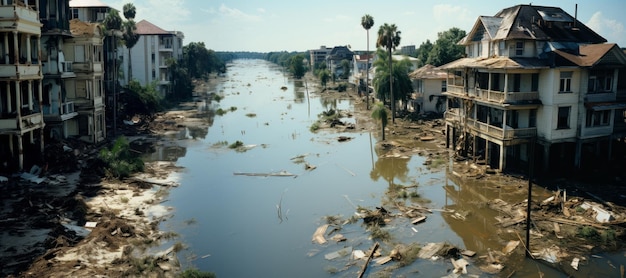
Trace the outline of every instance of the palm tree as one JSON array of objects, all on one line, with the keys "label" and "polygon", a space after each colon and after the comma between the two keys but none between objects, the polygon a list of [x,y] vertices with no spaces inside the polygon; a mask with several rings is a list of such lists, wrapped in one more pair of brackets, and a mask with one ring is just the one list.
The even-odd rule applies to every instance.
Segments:
[{"label": "palm tree", "polygon": [[387,118],[388,116],[387,111],[383,103],[379,102],[373,111],[371,116],[376,120],[380,120],[382,125],[382,139],[384,142],[385,138],[385,128],[387,124]]},{"label": "palm tree", "polygon": [[361,24],[363,27],[367,32],[367,52],[366,73],[366,93],[365,91],[366,99],[366,107],[368,111],[370,109],[369,104],[369,63],[370,59],[369,46],[369,30],[374,24],[374,22],[373,17],[368,14],[367,14],[363,16],[361,20]]},{"label": "palm tree", "polygon": [[[405,106],[405,112],[407,102],[410,95],[409,93],[413,91],[412,83],[408,74],[410,69],[411,63],[408,59],[403,59],[405,60],[392,61],[393,67],[392,73],[393,87],[393,98],[398,101],[400,98]],[[376,71],[375,77],[373,83],[376,93],[377,98],[381,99],[385,104],[388,98],[391,94],[390,87],[390,80],[389,76],[390,71],[387,62],[388,58],[387,52],[379,47],[376,53],[378,58],[374,64]]]},{"label": "palm tree", "polygon": [[128,81],[130,82],[132,79],[132,67],[131,50],[134,45],[138,42],[139,37],[136,33],[136,25],[134,21],[134,18],[136,14],[136,8],[132,3],[128,3],[123,6],[123,14],[127,21],[123,25],[123,36],[124,42],[128,50]]},{"label": "palm tree", "polygon": [[[395,50],[397,46],[399,46],[401,38],[400,35],[401,32],[397,30],[397,26],[394,24],[390,25],[386,23],[380,27],[378,33],[378,37],[376,45],[378,47],[383,47],[388,50],[389,65],[390,73],[393,72],[392,63],[392,50]],[[390,78],[389,81],[390,85],[391,99],[391,106],[392,122],[395,123],[395,103],[393,91],[393,78]]]}]

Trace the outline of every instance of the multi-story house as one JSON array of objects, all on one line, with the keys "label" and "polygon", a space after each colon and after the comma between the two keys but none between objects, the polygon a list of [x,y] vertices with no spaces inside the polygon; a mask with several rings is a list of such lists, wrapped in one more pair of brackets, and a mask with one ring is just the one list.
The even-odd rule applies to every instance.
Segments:
[{"label": "multi-story house", "polygon": [[156,81],[157,89],[163,96],[171,90],[172,78],[167,60],[172,59],[178,61],[182,59],[183,44],[184,34],[179,31],[167,31],[145,20],[142,20],[136,23],[137,28],[136,33],[139,37],[138,41],[131,49],[131,60],[132,76],[128,75],[128,51],[124,46],[123,55],[123,68],[127,85],[129,78],[138,80],[143,87]]},{"label": "multi-story house", "polygon": [[343,69],[341,66],[343,59],[351,63],[353,59],[354,52],[353,52],[346,46],[335,46],[328,54],[326,57],[326,64],[331,73],[336,77],[340,77],[343,73]]},{"label": "multi-story house", "polygon": [[[119,73],[121,62],[120,58],[121,50],[118,51],[118,41],[120,43],[121,31],[111,30],[107,30],[104,35],[103,44],[103,50],[104,54],[103,61],[105,62],[103,68],[104,72],[103,79],[105,92],[106,124],[111,127],[108,131],[115,132],[117,119],[115,111],[118,106],[117,104],[118,94],[122,91],[118,84]],[[115,9],[99,0],[70,0],[71,19],[78,19],[83,22],[96,23],[103,23],[107,15],[110,11]]]},{"label": "multi-story house", "polygon": [[79,19],[80,21],[93,23],[94,22],[102,23],[109,11],[113,9],[108,5],[104,3],[99,0],[71,0],[69,1],[71,15],[70,19]]},{"label": "multi-story house", "polygon": [[440,67],[448,72],[446,124],[447,145],[467,156],[485,160],[494,169],[505,170],[512,168],[527,169],[532,149],[536,168],[544,171],[577,168],[600,161],[606,161],[610,154],[614,128],[624,126],[624,104],[618,101],[623,93],[626,59],[623,51],[616,44],[607,44],[605,39],[560,8],[528,5],[518,5],[504,9],[493,16],[481,16],[460,44],[465,46],[467,56]]},{"label": "multi-story house", "polygon": [[77,19],[70,20],[70,29],[73,37],[65,40],[64,45],[64,52],[67,59],[73,61],[73,68],[76,78],[66,80],[67,96],[74,104],[75,111],[78,113],[76,120],[77,125],[71,135],[75,136],[79,139],[89,143],[98,143],[103,141],[106,137],[105,122],[103,68],[103,35],[101,25],[97,23],[91,23],[83,22]]},{"label": "multi-story house", "polygon": [[46,123],[46,138],[60,140],[75,134],[77,128],[77,122],[75,118],[78,114],[75,109],[75,104],[72,99],[68,96],[68,92],[65,82],[70,79],[77,77],[73,70],[73,61],[66,59],[64,49],[64,40],[72,37],[69,24],[69,0],[48,1],[43,0],[39,2],[41,6],[40,13],[40,20],[43,25],[41,32],[42,69],[43,75],[43,103],[44,119]]},{"label": "multi-story house", "polygon": [[409,74],[415,90],[415,96],[412,102],[414,111],[421,114],[428,113],[435,113],[440,115],[446,111],[446,96],[442,94],[447,91],[447,72],[437,68],[432,65],[428,64],[415,70]]},{"label": "multi-story house", "polygon": [[41,64],[42,60],[40,56],[41,24],[39,20],[40,2],[36,0],[27,0],[23,1],[0,1],[0,50],[0,111],[0,171],[5,172],[25,169],[41,162],[44,145],[44,125],[42,107],[42,85]]}]

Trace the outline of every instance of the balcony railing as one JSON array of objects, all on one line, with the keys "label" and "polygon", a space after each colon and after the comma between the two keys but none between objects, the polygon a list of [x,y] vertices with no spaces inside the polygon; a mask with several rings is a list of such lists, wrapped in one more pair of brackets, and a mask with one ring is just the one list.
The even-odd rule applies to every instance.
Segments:
[{"label": "balcony railing", "polygon": [[522,101],[526,101],[535,100],[539,98],[539,92],[507,92],[507,93],[500,91],[477,88],[469,88],[465,93],[465,88],[461,86],[448,85],[447,89],[447,93],[462,96],[474,97],[482,100],[497,103],[512,103]]},{"label": "balcony railing", "polygon": [[65,62],[61,62],[61,67],[62,73],[68,73],[73,72],[73,62],[71,61],[63,61]]},{"label": "balcony railing", "polygon": [[75,112],[75,107],[74,102],[66,102],[62,104],[61,109],[61,115],[73,113]]},{"label": "balcony railing", "polygon": [[[471,118],[461,117],[456,110],[449,110],[444,113],[445,120],[452,122],[458,122],[462,124],[468,124],[467,127],[475,131],[487,134],[497,139],[502,140],[508,140],[524,138],[528,138],[536,136],[537,129],[535,127],[529,128],[509,128],[511,127],[502,128],[484,123]],[[463,120],[467,121],[463,123]]]}]

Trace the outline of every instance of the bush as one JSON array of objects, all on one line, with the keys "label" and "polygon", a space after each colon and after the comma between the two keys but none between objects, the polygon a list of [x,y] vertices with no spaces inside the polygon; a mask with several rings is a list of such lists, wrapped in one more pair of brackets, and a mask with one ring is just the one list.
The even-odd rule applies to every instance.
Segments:
[{"label": "bush", "polygon": [[180,277],[183,278],[214,278],[217,276],[213,273],[209,272],[204,272],[197,269],[191,268],[193,269],[187,269],[183,272],[182,272]]},{"label": "bush", "polygon": [[104,148],[99,152],[99,157],[106,165],[106,174],[108,177],[119,178],[125,178],[136,172],[140,172],[144,170],[144,163],[137,155],[130,152],[129,144],[125,137],[122,136],[117,138],[114,144],[110,149]]}]

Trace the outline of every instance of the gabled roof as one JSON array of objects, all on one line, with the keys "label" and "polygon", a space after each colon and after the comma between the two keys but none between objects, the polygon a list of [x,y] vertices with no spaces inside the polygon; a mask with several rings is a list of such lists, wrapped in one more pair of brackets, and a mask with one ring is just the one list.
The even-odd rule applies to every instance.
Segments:
[{"label": "gabled roof", "polygon": [[104,7],[111,8],[110,6],[104,3],[99,0],[70,0],[68,5],[72,8],[92,7],[96,8],[97,7]]},{"label": "gabled roof", "polygon": [[165,30],[151,23],[146,20],[142,20],[136,23],[137,30],[136,28],[136,34],[141,35],[171,35],[172,33]]},{"label": "gabled roof", "polygon": [[518,5],[501,10],[494,17],[483,16],[479,17],[468,35],[458,43],[463,44],[467,44],[478,37],[482,37],[482,33],[487,33],[489,40],[537,40],[567,42],[586,43],[603,43],[607,40],[558,7],[551,7],[527,5]]},{"label": "gabled roof", "polygon": [[554,50],[555,53],[566,60],[578,66],[585,67],[592,67],[599,64],[608,65],[626,65],[626,56],[622,50],[616,44],[613,43],[609,44],[603,44],[581,45],[579,49],[579,55],[561,50]]},{"label": "gabled roof", "polygon": [[441,70],[430,64],[428,64],[424,66],[415,70],[408,75],[412,79],[443,79],[447,78],[447,72]]}]

